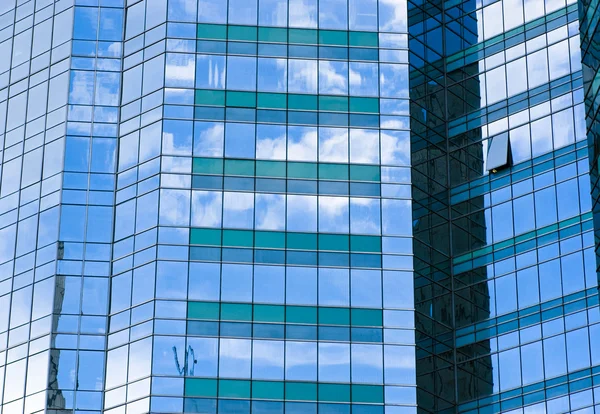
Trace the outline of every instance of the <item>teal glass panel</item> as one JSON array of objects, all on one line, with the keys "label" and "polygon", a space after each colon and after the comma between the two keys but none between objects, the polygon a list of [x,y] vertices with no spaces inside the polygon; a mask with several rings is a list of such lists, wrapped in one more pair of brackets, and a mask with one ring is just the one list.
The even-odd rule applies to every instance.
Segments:
[{"label": "teal glass panel", "polygon": [[260,27],[258,31],[258,37],[259,41],[266,42],[277,42],[286,43],[288,40],[288,36],[287,29],[283,28]]},{"label": "teal glass panel", "polygon": [[288,109],[293,110],[312,110],[316,111],[318,102],[317,101],[317,96],[313,95],[289,94],[288,97]]},{"label": "teal glass panel", "polygon": [[251,160],[233,160],[229,159],[225,161],[225,174],[228,175],[253,176],[254,176],[255,172],[255,162]]},{"label": "teal glass panel", "polygon": [[319,166],[319,179],[344,180],[348,180],[349,177],[348,166],[347,164],[328,164],[321,163]]},{"label": "teal glass panel", "polygon": [[317,163],[290,162],[288,163],[288,178],[309,179],[317,179]]},{"label": "teal glass panel", "polygon": [[338,308],[320,307],[318,310],[318,320],[319,324],[332,325],[350,325],[350,310],[347,308]]},{"label": "teal glass panel", "polygon": [[193,173],[198,174],[223,174],[223,159],[209,158],[193,158]]},{"label": "teal glass panel", "polygon": [[276,381],[252,381],[252,399],[278,400],[282,400],[284,397],[284,382]]},{"label": "teal glass panel", "polygon": [[219,320],[219,303],[215,302],[188,302],[188,318],[192,319]]},{"label": "teal glass panel", "polygon": [[254,307],[254,318],[253,318],[255,322],[285,322],[285,307],[281,305],[271,305],[255,304]]},{"label": "teal glass panel", "polygon": [[253,232],[249,230],[223,230],[223,246],[248,247],[253,247],[254,239],[253,241],[254,236]]},{"label": "teal glass panel", "polygon": [[220,379],[219,384],[218,396],[221,398],[250,398],[250,381],[240,380],[230,380]]},{"label": "teal glass panel", "polygon": [[349,42],[350,46],[369,47],[378,47],[378,33],[374,32],[355,32],[351,31],[349,34]]},{"label": "teal glass panel", "polygon": [[375,181],[377,182],[381,180],[380,168],[379,166],[361,165],[350,165],[350,180],[355,181]]},{"label": "teal glass panel", "polygon": [[190,244],[197,245],[207,245],[220,246],[222,241],[221,229],[204,229],[192,228],[190,232]]},{"label": "teal glass panel", "polygon": [[335,111],[348,112],[348,97],[320,96],[319,97],[319,110],[328,111]]},{"label": "teal glass panel", "polygon": [[353,326],[383,326],[383,314],[381,310],[375,309],[369,309],[351,308],[351,321]]},{"label": "teal glass panel", "polygon": [[286,323],[311,324],[317,324],[317,307],[301,306],[286,306]]},{"label": "teal glass panel", "polygon": [[310,233],[287,233],[287,248],[297,250],[317,250],[317,235]]},{"label": "teal glass panel", "polygon": [[284,249],[286,242],[286,234],[283,232],[277,232],[255,231],[255,248],[263,248]]},{"label": "teal glass panel", "polygon": [[222,40],[226,39],[227,33],[227,25],[211,24],[198,24],[197,29],[197,37],[204,39],[213,39]]},{"label": "teal glass panel", "polygon": [[222,303],[221,308],[221,320],[242,321],[252,321],[252,305],[247,304]]},{"label": "teal glass panel", "polygon": [[318,234],[319,250],[340,251],[349,251],[349,236],[345,235],[325,234]]},{"label": "teal glass panel", "polygon": [[254,41],[258,40],[257,39],[257,27],[251,26],[229,26],[228,37],[229,40]]},{"label": "teal glass panel", "polygon": [[331,45],[348,46],[348,32],[344,31],[324,30],[319,30],[319,44],[327,45]]},{"label": "teal glass panel", "polygon": [[187,378],[185,381],[185,391],[184,389],[185,396],[192,397],[217,397],[217,379],[203,379]]},{"label": "teal glass panel", "polygon": [[256,175],[260,177],[271,177],[286,178],[286,163],[282,161],[256,161]]},{"label": "teal glass panel", "polygon": [[317,34],[317,30],[309,29],[289,29],[289,43],[312,44],[317,44],[318,37]]},{"label": "teal glass panel", "polygon": [[373,113],[379,113],[379,100],[376,98],[354,97],[350,97],[350,112]]},{"label": "teal glass panel", "polygon": [[313,383],[289,382],[285,382],[285,396],[286,400],[309,401],[317,401],[317,384]]},{"label": "teal glass panel", "polygon": [[322,402],[324,401],[329,402],[350,402],[350,385],[344,384],[332,384],[322,383],[318,385],[318,400]]},{"label": "teal glass panel", "polygon": [[252,108],[256,107],[256,94],[252,92],[227,91],[227,106],[240,107],[245,107]]},{"label": "teal glass panel", "polygon": [[225,92],[217,90],[195,90],[195,105],[201,105],[224,106],[225,104]]},{"label": "teal glass panel", "polygon": [[267,93],[257,93],[257,107],[262,108],[283,109],[287,108],[287,94]]},{"label": "teal glass panel", "polygon": [[372,236],[350,235],[350,247],[351,251],[356,252],[381,253],[381,237],[377,236]]},{"label": "teal glass panel", "polygon": [[384,401],[384,389],[382,386],[374,385],[366,385],[352,384],[352,402],[357,403],[371,403],[382,404]]}]

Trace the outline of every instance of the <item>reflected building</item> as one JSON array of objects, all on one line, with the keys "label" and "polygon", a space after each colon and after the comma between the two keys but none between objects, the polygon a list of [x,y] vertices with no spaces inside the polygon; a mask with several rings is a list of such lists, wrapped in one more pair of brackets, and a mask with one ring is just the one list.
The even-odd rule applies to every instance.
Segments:
[{"label": "reflected building", "polygon": [[0,9],[0,413],[104,414],[168,413],[259,414],[559,413],[595,411],[600,350],[593,201],[597,199],[595,2],[559,0],[440,1],[431,0],[3,0]]}]

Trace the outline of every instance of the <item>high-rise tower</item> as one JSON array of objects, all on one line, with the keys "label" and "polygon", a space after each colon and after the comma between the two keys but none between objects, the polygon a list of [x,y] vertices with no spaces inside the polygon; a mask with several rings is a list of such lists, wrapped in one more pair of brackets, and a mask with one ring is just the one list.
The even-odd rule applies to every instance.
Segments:
[{"label": "high-rise tower", "polygon": [[265,414],[554,413],[595,411],[600,353],[597,279],[593,215],[597,174],[595,70],[596,2],[556,0],[445,1],[365,0],[3,0],[0,9],[0,413],[106,414],[164,413]]}]

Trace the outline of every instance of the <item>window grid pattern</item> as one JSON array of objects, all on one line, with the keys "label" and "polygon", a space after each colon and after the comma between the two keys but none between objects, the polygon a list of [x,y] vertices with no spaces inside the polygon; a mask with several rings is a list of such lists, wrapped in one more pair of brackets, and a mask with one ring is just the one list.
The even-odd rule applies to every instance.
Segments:
[{"label": "window grid pattern", "polygon": [[[238,1],[145,1],[128,3],[125,32],[123,83],[115,216],[114,248],[106,372],[105,412],[127,411],[228,413],[299,412],[405,413],[415,411],[414,342],[408,101],[408,62],[405,5],[379,1],[313,1],[262,0],[249,5]],[[400,296],[385,293],[404,290]]]},{"label": "window grid pattern", "polygon": [[[415,229],[415,257],[429,264],[435,256],[439,268],[415,267],[417,284],[429,295],[416,296],[418,367],[419,406],[431,412],[450,411],[469,412],[569,412],[592,410],[597,401],[591,376],[598,364],[597,353],[598,306],[595,243],[592,230],[588,157],[585,148],[584,112],[576,6],[555,2],[537,5],[505,1],[473,4],[448,2],[441,11],[432,2],[422,6],[429,16],[440,15],[421,26],[418,6],[408,8],[414,19],[409,30],[420,47],[417,59],[411,61],[411,99],[427,111],[427,119],[411,109],[411,139],[427,142],[420,148],[413,146],[413,168],[424,174],[413,178],[413,184],[425,193],[438,186],[439,200],[421,199],[423,229]],[[514,165],[493,175],[486,173],[487,140],[502,135],[510,137]],[[432,82],[442,77],[439,90],[431,89],[427,99],[420,83]],[[564,66],[560,76],[549,61],[535,61],[545,55]],[[453,390],[452,394],[430,385],[434,377]],[[430,236],[431,231],[450,240],[447,244]],[[447,175],[432,167],[437,162],[446,169]],[[568,113],[571,121],[552,120]],[[533,80],[528,71],[542,70]],[[444,206],[446,188],[452,194]],[[510,71],[519,64],[522,68],[511,75]],[[572,42],[562,53],[556,50]],[[560,132],[551,125],[566,126]],[[538,128],[545,123],[546,133]],[[437,63],[445,58],[446,66]]]}]

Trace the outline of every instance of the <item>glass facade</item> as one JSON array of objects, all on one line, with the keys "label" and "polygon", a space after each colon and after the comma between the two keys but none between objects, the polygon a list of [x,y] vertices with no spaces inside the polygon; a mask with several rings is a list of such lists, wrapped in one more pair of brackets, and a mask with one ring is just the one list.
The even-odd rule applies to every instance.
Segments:
[{"label": "glass facade", "polygon": [[0,414],[139,413],[272,414],[546,413],[595,412],[600,405],[600,333],[594,228],[598,186],[596,103],[596,2],[567,0],[422,0],[2,0],[0,10]]}]

